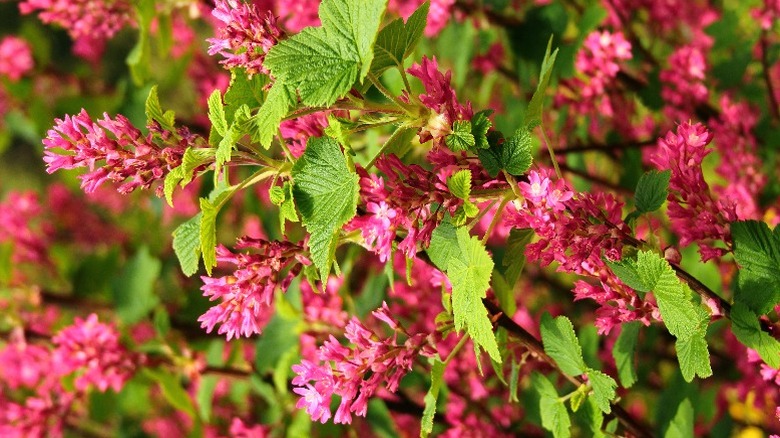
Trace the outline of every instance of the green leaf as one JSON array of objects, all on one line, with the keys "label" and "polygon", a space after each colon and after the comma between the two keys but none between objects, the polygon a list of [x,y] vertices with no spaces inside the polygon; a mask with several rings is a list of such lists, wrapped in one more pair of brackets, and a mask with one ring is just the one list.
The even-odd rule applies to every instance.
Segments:
[{"label": "green leaf", "polygon": [[396,67],[403,68],[403,60],[409,56],[422,36],[427,23],[427,18],[429,7],[429,2],[425,2],[411,15],[404,25],[402,17],[394,20],[379,32],[374,47],[374,56],[371,67],[371,71],[378,75],[384,70],[390,67]]},{"label": "green leaf", "polygon": [[201,249],[204,265],[208,274],[211,275],[212,269],[216,264],[216,219],[219,211],[218,207],[218,203],[213,203],[205,198],[200,198],[201,217],[199,224]]},{"label": "green leaf", "polygon": [[630,388],[637,380],[636,368],[634,361],[635,350],[637,344],[639,331],[641,324],[638,320],[621,324],[621,332],[612,350],[612,355],[614,359],[621,384],[624,388]]},{"label": "green leaf", "polygon": [[206,375],[201,377],[200,384],[196,387],[198,388],[195,396],[200,416],[206,423],[210,422],[212,410],[214,403],[213,398],[215,390],[220,378],[215,375]]},{"label": "green leaf", "polygon": [[491,323],[487,310],[482,302],[490,285],[490,279],[494,265],[482,242],[478,238],[469,236],[468,231],[464,227],[457,230],[458,245],[460,249],[460,256],[449,260],[447,275],[452,285],[452,304],[455,328],[459,331],[465,328],[475,344],[486,350],[492,359],[499,363],[502,362]]},{"label": "green leaf", "polygon": [[475,140],[475,146],[479,149],[488,149],[490,146],[487,136],[488,132],[492,126],[492,122],[488,119],[489,115],[493,113],[493,110],[487,109],[474,114],[471,120],[472,128],[472,134]]},{"label": "green leaf", "polygon": [[346,95],[358,79],[362,80],[368,74],[374,54],[373,47],[381,21],[385,11],[387,0],[368,0],[360,2],[354,2],[346,0],[324,0],[319,11],[322,27],[304,29],[299,33],[275,45],[266,56],[264,64],[276,80],[297,89],[302,102],[310,106],[331,106],[337,99]]},{"label": "green leaf", "polygon": [[467,169],[463,169],[450,176],[447,180],[447,185],[450,192],[457,198],[468,201],[471,193],[471,182],[472,178],[471,171]]},{"label": "green leaf", "polygon": [[740,267],[738,278],[739,287],[735,294],[735,301],[744,303],[753,311],[759,315],[765,314],[774,308],[780,301],[780,227],[771,232],[767,224],[757,221],[742,221],[731,223],[731,233],[734,244],[734,256]]},{"label": "green leaf", "polygon": [[256,74],[249,78],[244,69],[236,68],[231,70],[231,80],[230,85],[224,96],[225,110],[227,121],[232,123],[235,113],[241,106],[245,105],[249,108],[258,108],[264,100],[264,87],[269,84],[269,76],[262,74]]},{"label": "green leaf", "polygon": [[589,387],[585,384],[581,384],[573,394],[569,400],[571,411],[576,413],[582,405],[588,398]]},{"label": "green leaf", "polygon": [[258,113],[254,118],[254,130],[252,136],[252,140],[261,144],[267,150],[270,146],[274,136],[279,128],[282,119],[286,116],[289,109],[296,104],[297,100],[294,87],[289,86],[277,80],[270,89],[266,98]]},{"label": "green leaf", "polygon": [[762,330],[758,319],[755,313],[750,310],[744,303],[736,302],[731,309],[730,317],[732,325],[732,331],[736,337],[741,343],[757,352],[765,363],[775,369],[780,368],[780,343],[773,337]]},{"label": "green leaf", "polygon": [[642,292],[639,297],[643,298],[645,292],[648,292],[652,289],[641,279],[637,266],[637,261],[626,258],[616,262],[604,259],[604,261],[618,278],[628,286],[638,292]]},{"label": "green leaf", "polygon": [[602,431],[603,419],[604,417],[602,411],[600,410],[593,397],[589,397],[575,414],[575,418],[586,427],[592,437],[597,438],[604,437],[605,435]]},{"label": "green leaf", "polygon": [[507,241],[506,251],[503,257],[502,264],[504,268],[504,276],[508,285],[513,288],[519,279],[526,261],[525,254],[525,249],[527,245],[533,237],[534,233],[532,229],[521,229],[515,228],[510,231]]},{"label": "green leaf", "polygon": [[456,152],[467,150],[475,146],[475,139],[472,130],[471,122],[469,121],[458,120],[453,123],[452,129],[452,133],[445,137],[445,143],[449,149]]},{"label": "green leaf", "polygon": [[617,383],[609,376],[597,370],[591,369],[587,369],[586,372],[589,381],[593,390],[593,398],[600,410],[608,415],[611,411],[611,407],[610,402],[615,399]]},{"label": "green leaf", "polygon": [[430,244],[426,251],[429,257],[436,267],[442,272],[446,272],[451,259],[459,257],[460,253],[456,228],[449,221],[443,221],[432,233]]},{"label": "green leaf", "polygon": [[145,104],[145,114],[148,121],[156,121],[165,130],[173,132],[176,130],[174,126],[175,120],[174,113],[171,111],[163,112],[159,99],[157,89],[157,85],[151,86],[151,88]]},{"label": "green leaf", "polygon": [[200,228],[201,212],[195,216],[177,227],[173,234],[173,248],[181,266],[182,272],[188,277],[197,272],[199,265],[199,261],[201,252],[200,237]]},{"label": "green leaf", "polygon": [[225,133],[224,137],[220,141],[217,147],[215,155],[215,169],[214,176],[216,180],[222,174],[221,170],[224,164],[231,161],[233,151],[236,143],[241,137],[243,135],[241,131],[234,126],[230,126]]},{"label": "green leaf", "polygon": [[347,166],[347,159],[336,141],[330,138],[310,138],[305,152],[295,164],[292,170],[294,200],[301,214],[303,224],[311,235],[308,245],[314,265],[318,268],[321,278],[326,278],[333,262],[338,236],[342,226],[355,216],[359,192],[359,177]]},{"label": "green leaf", "polygon": [[511,318],[516,312],[517,308],[516,298],[514,292],[514,288],[508,284],[501,273],[494,269],[491,280],[491,284],[495,295],[499,301],[500,309]]},{"label": "green leaf", "polygon": [[284,198],[279,205],[279,220],[282,234],[284,234],[286,221],[293,222],[298,222],[299,220],[294,200],[293,190],[293,186],[288,180],[281,189],[284,196]]},{"label": "green leaf", "polygon": [[324,131],[326,135],[335,139],[348,151],[354,156],[355,154],[352,150],[349,140],[349,130],[355,126],[355,123],[350,120],[337,117],[331,113],[327,115],[328,125]]},{"label": "green leaf", "polygon": [[537,372],[534,372],[531,376],[531,381],[532,387],[540,394],[539,408],[543,427],[552,433],[555,438],[566,438],[571,436],[571,420],[567,409],[565,405],[560,399],[556,390],[552,383],[545,377]]},{"label": "green leaf", "polygon": [[580,345],[575,333],[572,324],[568,318],[564,316],[560,316],[554,319],[546,312],[542,315],[541,322],[541,334],[545,352],[555,360],[561,371],[570,376],[577,376],[585,373],[587,368],[582,357],[582,353]]},{"label": "green leaf", "polygon": [[693,406],[688,398],[684,398],[680,404],[664,435],[665,438],[692,437],[694,436],[694,411]]},{"label": "green leaf", "polygon": [[141,247],[135,255],[127,264],[120,275],[116,277],[112,283],[112,289],[116,313],[122,321],[128,324],[136,323],[148,315],[151,310],[158,304],[159,299],[154,290],[154,285],[160,273],[162,264],[159,259],[151,255],[147,247]]},{"label": "green leaf", "polygon": [[165,399],[177,410],[184,412],[192,418],[197,418],[196,409],[189,395],[181,384],[179,377],[168,373],[161,369],[143,368],[144,375],[159,384]]},{"label": "green leaf", "polygon": [[211,148],[196,148],[188,147],[183,155],[181,164],[169,172],[164,181],[164,192],[167,203],[173,207],[173,201],[172,197],[176,186],[178,185],[183,188],[193,180],[193,173],[197,168],[206,164],[214,160],[215,150]]},{"label": "green leaf", "polygon": [[443,374],[446,367],[440,360],[434,360],[431,371],[431,385],[424,398],[424,409],[421,424],[421,437],[426,437],[433,431],[433,422],[436,411],[438,397],[443,381]]},{"label": "green leaf", "polygon": [[208,116],[212,126],[220,136],[225,136],[228,129],[227,121],[224,108],[222,101],[221,91],[217,89],[212,92],[207,101],[208,105]]},{"label": "green leaf", "polygon": [[485,168],[491,176],[497,176],[502,168],[512,175],[522,175],[529,169],[532,163],[532,156],[531,149],[532,141],[530,132],[526,127],[521,127],[515,132],[513,136],[505,140],[503,143],[497,142],[493,144],[487,149],[477,149],[477,155]]},{"label": "green leaf", "polygon": [[636,209],[641,213],[651,212],[659,209],[665,201],[668,195],[668,187],[671,174],[671,170],[666,170],[662,172],[656,171],[645,172],[640,178],[636,188],[635,199]]},{"label": "green leaf", "polygon": [[525,113],[525,124],[529,130],[541,124],[542,118],[542,109],[545,97],[545,93],[549,83],[552,73],[552,69],[558,53],[558,48],[551,53],[553,37],[552,35],[549,40],[544,58],[542,63],[539,82]]},{"label": "green leaf", "polygon": [[698,324],[693,331],[686,335],[678,336],[675,345],[682,375],[685,380],[690,383],[697,374],[701,378],[705,378],[711,376],[712,374],[707,343],[705,337],[709,320],[708,316],[705,311],[705,317],[699,320]]}]

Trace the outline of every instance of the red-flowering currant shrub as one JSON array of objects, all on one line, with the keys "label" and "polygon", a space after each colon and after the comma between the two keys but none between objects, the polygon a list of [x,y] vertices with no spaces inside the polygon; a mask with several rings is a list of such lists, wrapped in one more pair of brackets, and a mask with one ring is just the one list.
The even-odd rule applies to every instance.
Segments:
[{"label": "red-flowering currant shrub", "polygon": [[780,2],[514,0],[136,0],[0,0],[0,314],[0,437],[84,436],[251,437],[777,436],[780,431],[780,186],[777,180],[780,121]]}]

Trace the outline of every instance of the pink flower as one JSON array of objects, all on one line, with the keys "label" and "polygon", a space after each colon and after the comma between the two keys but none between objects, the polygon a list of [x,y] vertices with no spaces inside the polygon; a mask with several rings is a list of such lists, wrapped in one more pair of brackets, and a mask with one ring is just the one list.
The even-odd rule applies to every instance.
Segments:
[{"label": "pink flower", "polygon": [[266,438],[270,434],[263,425],[255,425],[251,427],[247,426],[240,418],[234,417],[231,422],[229,431],[231,438]]},{"label": "pink flower", "polygon": [[0,206],[0,242],[12,244],[13,253],[12,257],[13,263],[23,263],[44,264],[48,263],[47,251],[53,237],[51,225],[45,222],[41,223],[40,218],[44,210],[37,195],[32,192],[10,192]]},{"label": "pink flower", "polygon": [[682,118],[693,113],[696,106],[708,101],[709,93],[704,83],[707,67],[703,47],[692,45],[688,45],[677,48],[669,58],[669,67],[659,73],[662,86],[661,94],[665,102],[671,107],[668,112],[677,118]]},{"label": "pink flower", "polygon": [[[431,0],[427,17],[427,25],[425,31],[425,36],[430,37],[437,35],[448,23],[452,16],[453,7],[456,0]],[[418,7],[422,5],[423,1],[419,0],[389,0],[388,10],[396,13],[407,19]]]},{"label": "pink flower", "polygon": [[481,55],[475,56],[471,63],[473,67],[484,75],[488,74],[499,69],[504,61],[505,55],[503,44],[499,42],[492,44],[486,53]]},{"label": "pink flower", "polygon": [[0,75],[4,75],[14,82],[18,81],[22,76],[33,68],[34,62],[30,48],[26,41],[20,38],[12,36],[8,36],[0,41]]},{"label": "pink flower", "polygon": [[[221,300],[198,319],[209,334],[216,325],[220,323],[219,334],[227,334],[227,340],[261,333],[261,330],[273,315],[273,303],[274,293],[277,287],[285,291],[292,280],[300,271],[302,267],[301,263],[310,264],[308,260],[300,254],[302,249],[297,245],[283,241],[269,241],[244,237],[238,241],[238,249],[254,248],[259,254],[240,253],[234,254],[221,245],[217,249],[217,261],[221,263],[229,263],[238,267],[232,275],[216,278],[204,276],[200,278],[205,282],[201,289],[204,295],[212,301]],[[281,271],[289,267],[286,274]]]},{"label": "pink flower", "polygon": [[45,23],[54,23],[64,28],[74,40],[88,36],[95,40],[108,40],[124,27],[133,23],[133,13],[131,1],[125,0],[25,0],[19,4],[20,13],[29,14],[39,10],[39,19]]},{"label": "pink flower", "polygon": [[280,126],[280,131],[283,138],[290,140],[289,147],[292,155],[298,158],[304,153],[308,139],[311,137],[318,137],[323,135],[325,129],[328,125],[328,120],[325,112],[317,112],[292,119],[283,121]]},{"label": "pink flower", "polygon": [[275,16],[269,12],[262,14],[253,4],[235,0],[217,0],[212,15],[224,24],[217,30],[217,37],[206,40],[211,44],[208,50],[210,56],[218,53],[225,58],[219,62],[229,69],[239,67],[245,69],[249,75],[269,72],[262,64],[266,54],[279,40],[284,32],[277,26]]},{"label": "pink flower", "polygon": [[284,25],[285,29],[294,32],[298,32],[307,27],[320,26],[320,21],[318,11],[321,0],[287,0],[276,2],[276,9],[277,13]]},{"label": "pink flower", "polygon": [[77,317],[74,324],[63,329],[51,339],[56,349],[52,352],[53,360],[57,365],[57,372],[64,375],[76,372],[75,387],[82,392],[92,386],[104,393],[109,387],[118,393],[135,371],[137,364],[142,361],[143,357],[133,355],[124,348],[119,342],[119,335],[114,327],[99,322],[97,315],[93,313],[85,321]]}]

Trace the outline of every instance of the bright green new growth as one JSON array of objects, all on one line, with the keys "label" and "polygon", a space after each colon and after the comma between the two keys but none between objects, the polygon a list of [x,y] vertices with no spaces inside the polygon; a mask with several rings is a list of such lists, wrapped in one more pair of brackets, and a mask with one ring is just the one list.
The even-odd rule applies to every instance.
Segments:
[{"label": "bright green new growth", "polygon": [[732,326],[732,331],[736,337],[741,343],[757,352],[766,364],[776,369],[780,368],[780,343],[768,333],[763,331],[755,313],[749,309],[746,305],[740,302],[737,302],[732,306],[730,315]]},{"label": "bright green new growth", "polygon": [[424,409],[421,422],[421,437],[426,437],[433,431],[433,422],[436,411],[436,407],[440,390],[443,383],[443,374],[446,367],[444,363],[438,359],[433,362],[431,373],[431,385],[424,398]]},{"label": "bright green new growth", "polygon": [[710,318],[709,312],[703,308],[701,304],[693,301],[693,293],[687,285],[680,282],[675,273],[667,261],[652,251],[638,251],[636,262],[627,260],[610,264],[615,274],[628,285],[639,291],[652,291],[655,296],[663,321],[670,333],[677,338],[676,347],[683,377],[689,382],[697,375],[702,378],[709,377],[712,373],[705,337]]},{"label": "bright green new growth", "polygon": [[449,149],[455,152],[470,150],[475,144],[475,139],[472,130],[471,122],[466,120],[467,121],[458,120],[453,123],[452,129],[452,133],[445,138],[445,143]]},{"label": "bright green new growth", "polygon": [[540,397],[539,403],[542,425],[547,430],[551,432],[555,438],[567,438],[571,436],[571,420],[567,409],[564,403],[560,398],[557,391],[552,383],[543,375],[535,371],[531,376],[531,381],[532,387],[536,390]]},{"label": "bright green new growth", "polygon": [[426,26],[429,7],[429,3],[425,2],[410,16],[405,24],[402,18],[394,20],[379,32],[374,47],[374,56],[371,67],[371,71],[378,76],[386,69],[392,67],[403,69],[403,60],[410,55],[422,36]]},{"label": "bright green new growth", "polygon": [[293,198],[301,214],[303,224],[311,235],[308,243],[312,261],[319,271],[321,278],[326,278],[329,273],[333,262],[339,234],[341,227],[354,217],[356,213],[359,191],[359,177],[348,167],[346,158],[337,141],[329,137],[309,138],[306,150],[292,168],[293,188]]},{"label": "bright green new growth", "polygon": [[490,285],[490,280],[494,265],[492,259],[479,239],[470,236],[466,228],[455,228],[449,222],[443,222],[434,231],[427,251],[430,258],[440,270],[445,271],[452,285],[452,311],[456,331],[465,329],[474,342],[476,346],[483,348],[495,362],[502,363],[501,357],[487,310],[482,302]]},{"label": "bright green new growth", "polygon": [[173,249],[180,263],[182,271],[188,277],[197,272],[201,253],[200,232],[200,228],[201,212],[187,221],[178,226],[173,233]]},{"label": "bright green new growth", "polygon": [[477,149],[477,154],[483,166],[490,175],[495,177],[502,169],[512,175],[521,175],[528,171],[532,163],[532,154],[531,150],[532,140],[529,129],[521,127],[513,135],[500,144],[496,143],[485,149]]}]

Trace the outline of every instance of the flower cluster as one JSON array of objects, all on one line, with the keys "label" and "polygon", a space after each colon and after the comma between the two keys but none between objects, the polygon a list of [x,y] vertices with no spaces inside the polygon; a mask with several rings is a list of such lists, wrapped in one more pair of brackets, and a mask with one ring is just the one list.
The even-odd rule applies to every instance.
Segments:
[{"label": "flower cluster", "polygon": [[12,36],[7,36],[0,41],[0,76],[4,76],[13,81],[17,81],[34,67],[34,63],[32,53],[28,44],[24,39]]},{"label": "flower cluster", "polygon": [[284,34],[277,24],[274,16],[270,11],[263,14],[253,4],[235,0],[218,0],[212,13],[223,25],[217,29],[217,37],[208,39],[210,46],[208,52],[210,56],[218,53],[225,58],[219,62],[229,69],[240,67],[246,70],[249,75],[268,72],[263,63],[265,56]]},{"label": "flower cluster", "polygon": [[307,142],[310,137],[318,137],[323,135],[324,130],[328,125],[328,121],[326,113],[322,112],[309,114],[299,117],[283,121],[280,126],[280,132],[283,138],[289,140],[288,146],[293,156],[297,158],[301,156],[305,150]]},{"label": "flower cluster", "polygon": [[[58,25],[67,30],[72,39],[76,41],[76,46],[97,46],[101,47],[121,29],[134,23],[132,2],[125,0],[25,0],[18,4],[22,14],[30,14],[37,11],[41,21]],[[88,53],[91,49],[87,47],[82,47],[77,52]]]},{"label": "flower cluster", "polygon": [[574,193],[563,179],[551,180],[549,170],[529,172],[528,182],[518,183],[525,200],[514,218],[516,227],[532,229],[539,238],[537,242],[527,245],[525,253],[529,261],[538,261],[542,267],[557,261],[559,272],[568,272],[596,279],[599,284],[593,284],[580,280],[576,282],[574,292],[576,300],[589,298],[601,305],[595,323],[601,333],[607,333],[615,326],[627,321],[640,320],[646,324],[658,317],[657,308],[653,303],[641,300],[632,289],[623,284],[608,267],[602,257],[615,261],[621,260],[624,237],[631,235],[631,230],[622,220],[622,203],[610,194],[598,193]]},{"label": "flower cluster", "polygon": [[679,125],[676,132],[669,131],[664,138],[659,139],[658,150],[651,160],[658,169],[671,171],[668,200],[668,213],[672,228],[680,238],[680,245],[685,246],[695,243],[699,244],[702,261],[720,257],[725,253],[726,249],[713,247],[714,240],[731,244],[729,223],[738,220],[734,204],[730,202],[718,201],[714,199],[704,178],[701,165],[705,156],[713,151],[707,147],[713,137],[704,125],[685,122]]},{"label": "flower cluster", "polygon": [[419,132],[419,138],[422,143],[432,140],[438,145],[443,144],[444,137],[450,133],[454,122],[460,120],[470,120],[474,114],[470,102],[464,105],[459,102],[451,85],[451,71],[443,75],[438,69],[438,64],[435,58],[430,59],[424,56],[420,64],[414,64],[406,71],[411,75],[419,78],[425,89],[425,93],[418,96],[419,101],[432,112],[426,126],[422,127]]},{"label": "flower cluster", "polygon": [[14,263],[27,263],[44,264],[47,260],[47,252],[51,238],[51,226],[45,223],[41,224],[36,223],[44,210],[37,195],[32,192],[10,192],[4,202],[0,203],[0,243],[11,243],[13,251],[12,259]]},{"label": "flower cluster", "polygon": [[130,353],[120,344],[117,331],[112,326],[99,322],[97,315],[93,313],[85,320],[76,317],[74,324],[62,330],[52,339],[55,349],[52,354],[54,363],[58,364],[59,372],[65,374],[76,373],[75,386],[77,390],[84,391],[93,386],[102,392],[110,388],[117,392],[121,390],[125,383],[132,375],[142,356],[136,356]]},{"label": "flower cluster", "polygon": [[[47,138],[43,140],[48,174],[58,170],[87,167],[90,172],[80,176],[82,189],[88,193],[92,193],[103,183],[107,181],[122,183],[117,190],[121,193],[129,193],[138,188],[148,189],[156,182],[162,180],[170,170],[179,165],[185,150],[189,146],[205,145],[205,140],[181,127],[176,134],[162,129],[155,123],[148,125],[150,132],[146,137],[121,114],[112,120],[107,114],[95,124],[84,109],[77,115],[73,116],[66,115],[64,119],[57,119],[55,127],[47,131]],[[155,136],[163,140],[162,147],[155,143]],[[162,196],[162,186],[157,185],[156,194]],[[103,166],[97,166],[102,160]]]},{"label": "flower cluster", "polygon": [[706,102],[710,94],[704,84],[707,67],[702,46],[687,45],[679,48],[668,58],[669,67],[660,73],[660,78],[662,85],[661,95],[668,104],[667,112],[672,118],[682,119],[693,114],[696,106]]},{"label": "flower cluster", "polygon": [[[392,338],[383,338],[363,325],[356,317],[346,325],[345,336],[354,347],[345,347],[333,336],[320,347],[318,354],[319,364],[304,359],[301,363],[293,366],[293,371],[297,374],[291,382],[297,387],[292,391],[301,396],[297,404],[297,408],[304,408],[314,421],[327,422],[331,417],[330,405],[333,395],[341,396],[341,401],[334,417],[334,423],[341,424],[351,423],[353,413],[359,416],[366,416],[369,399],[375,394],[382,384],[391,392],[395,392],[401,380],[411,369],[417,355],[431,356],[435,353],[427,343],[425,334],[415,334],[410,336],[391,315],[385,302],[381,308],[373,312],[374,317],[387,324],[395,332]],[[408,337],[403,344],[399,344],[398,335],[399,331]]]},{"label": "flower cluster", "polygon": [[[276,289],[286,290],[305,264],[310,265],[310,261],[303,255],[301,247],[286,241],[270,241],[245,237],[238,240],[237,247],[241,249],[254,249],[258,254],[246,253],[235,254],[222,246],[217,247],[217,262],[228,263],[238,267],[231,275],[216,278],[204,276],[200,278],[205,282],[201,289],[204,295],[212,301],[220,300],[220,303],[212,307],[197,320],[210,333],[216,325],[221,324],[218,333],[227,335],[227,340],[260,333],[273,314],[273,298]],[[287,273],[282,271],[288,267]]]},{"label": "flower cluster", "polygon": [[[431,37],[437,35],[447,24],[451,18],[455,0],[431,0],[430,2],[425,33],[426,36]],[[409,17],[423,2],[419,0],[389,0],[388,9],[396,12],[403,17]]]}]

